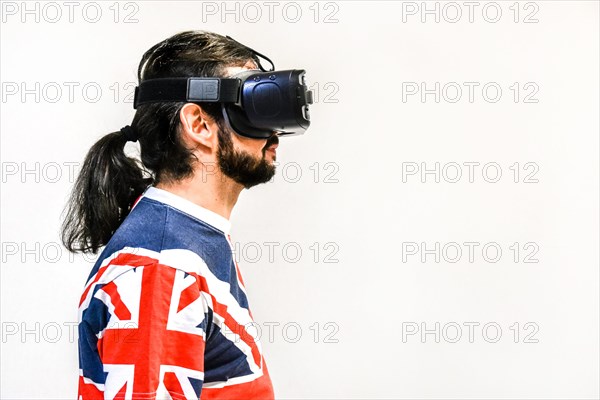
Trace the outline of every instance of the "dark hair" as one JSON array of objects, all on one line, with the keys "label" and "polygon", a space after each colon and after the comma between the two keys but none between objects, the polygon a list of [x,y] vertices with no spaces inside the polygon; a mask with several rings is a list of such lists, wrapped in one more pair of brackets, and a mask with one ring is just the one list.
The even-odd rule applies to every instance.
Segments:
[{"label": "dark hair", "polygon": [[[191,150],[184,145],[180,137],[179,113],[185,102],[145,103],[138,106],[131,126],[139,136],[141,162],[126,155],[124,149],[127,139],[120,131],[109,133],[94,144],[86,156],[67,205],[68,209],[62,227],[62,243],[70,252],[96,252],[107,243],[130,211],[133,203],[148,185],[163,182],[175,182],[191,176],[196,158]],[[185,31],[161,41],[144,53],[138,68],[138,82],[148,79],[168,77],[212,76],[223,77],[228,66],[243,66],[249,61],[258,62],[256,56],[246,47],[222,35],[204,31]],[[223,133],[223,118],[219,103],[199,103],[207,115],[215,120]]]}]

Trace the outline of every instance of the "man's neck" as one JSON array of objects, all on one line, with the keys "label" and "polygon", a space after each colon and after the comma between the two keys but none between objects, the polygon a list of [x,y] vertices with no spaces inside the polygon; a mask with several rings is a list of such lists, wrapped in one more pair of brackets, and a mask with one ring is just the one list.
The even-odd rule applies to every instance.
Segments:
[{"label": "man's neck", "polygon": [[208,171],[203,167],[199,167],[203,170],[197,170],[192,178],[183,180],[173,184],[167,183],[160,183],[155,185],[155,187],[168,191],[222,216],[229,220],[232,210],[235,205],[240,194],[244,187],[225,176],[219,171]]}]

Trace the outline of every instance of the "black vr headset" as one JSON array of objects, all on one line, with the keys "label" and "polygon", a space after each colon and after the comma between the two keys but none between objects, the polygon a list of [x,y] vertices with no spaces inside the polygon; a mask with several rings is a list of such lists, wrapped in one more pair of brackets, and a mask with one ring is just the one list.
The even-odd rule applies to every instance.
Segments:
[{"label": "black vr headset", "polygon": [[135,89],[133,109],[135,109],[141,104],[161,102],[182,101],[195,103],[202,102],[216,102],[222,104],[221,108],[226,121],[238,135],[251,138],[264,139],[271,137],[275,133],[289,136],[303,134],[310,125],[309,104],[313,104],[312,91],[308,90],[305,81],[305,70],[286,70],[276,71],[273,63],[269,58],[243,45],[256,55],[267,60],[272,65],[268,71],[264,69],[257,57],[254,58],[261,70],[245,70],[227,78],[195,77],[183,77],[148,79],[141,82]]}]

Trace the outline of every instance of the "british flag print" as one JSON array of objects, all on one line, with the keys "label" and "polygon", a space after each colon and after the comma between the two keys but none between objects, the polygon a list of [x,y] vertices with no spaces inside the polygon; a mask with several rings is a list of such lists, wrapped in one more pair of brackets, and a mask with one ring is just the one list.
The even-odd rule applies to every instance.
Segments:
[{"label": "british flag print", "polygon": [[146,190],[100,255],[86,283],[79,305],[79,400],[103,399],[274,399],[274,393],[260,343],[251,333],[254,321],[248,305],[246,292],[239,268],[232,256],[229,220],[169,192],[151,186]]}]

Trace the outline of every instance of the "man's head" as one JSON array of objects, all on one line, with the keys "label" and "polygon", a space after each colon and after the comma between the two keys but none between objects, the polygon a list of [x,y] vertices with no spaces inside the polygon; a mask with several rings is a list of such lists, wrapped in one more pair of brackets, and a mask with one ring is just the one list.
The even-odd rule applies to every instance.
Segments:
[{"label": "man's head", "polygon": [[[106,244],[129,213],[134,202],[149,184],[169,186],[190,179],[195,183],[199,174],[212,174],[228,181],[220,187],[236,197],[240,190],[270,180],[274,173],[275,148],[278,142],[277,135],[264,139],[252,139],[240,136],[227,126],[220,103],[190,103],[178,101],[166,102],[140,104],[130,125],[137,134],[140,146],[141,167],[138,160],[127,155],[124,148],[128,138],[119,131],[109,133],[96,142],[89,150],[73,188],[62,229],[63,245],[72,252],[96,252]],[[156,44],[143,54],[138,70],[138,81],[157,78],[190,77],[226,77],[246,69],[256,69],[259,61],[255,52],[241,44],[224,36],[205,31],[188,31],[176,34]],[[206,195],[217,197],[224,193],[215,188]]]},{"label": "man's head", "polygon": [[[141,159],[146,168],[154,172],[154,183],[173,183],[200,173],[208,173],[216,167],[219,174],[246,188],[269,181],[275,173],[275,150],[279,140],[275,133],[269,139],[254,139],[241,136],[235,133],[225,120],[219,103],[163,102],[139,105],[132,125],[140,134]],[[140,82],[148,79],[174,77],[228,77],[245,70],[258,69],[258,60],[256,54],[236,41],[214,33],[201,31],[190,31],[177,34],[155,45],[144,54],[138,70],[138,78]]]}]

